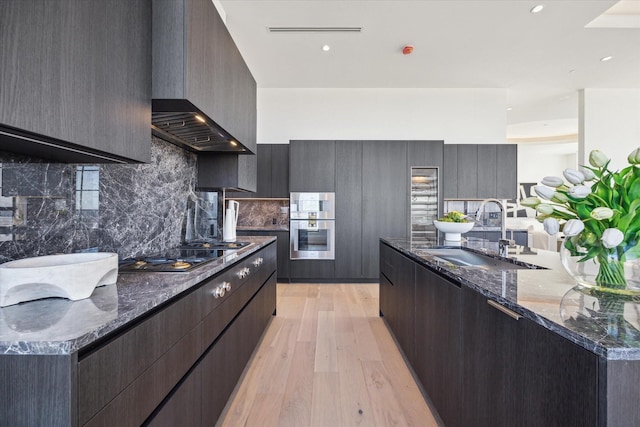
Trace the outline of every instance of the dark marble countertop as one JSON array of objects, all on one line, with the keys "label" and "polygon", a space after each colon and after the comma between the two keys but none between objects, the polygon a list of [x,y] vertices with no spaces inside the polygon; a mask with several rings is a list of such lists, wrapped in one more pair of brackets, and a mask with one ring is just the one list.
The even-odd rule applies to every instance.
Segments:
[{"label": "dark marble countertop", "polygon": [[[471,288],[528,319],[564,337],[599,356],[612,360],[640,360],[640,304],[624,303],[624,318],[627,329],[624,331],[605,321],[596,321],[576,314],[576,309],[581,312],[592,303],[588,297],[578,291],[575,283],[562,267],[558,252],[526,248],[519,246],[509,249],[509,258],[519,263],[543,267],[545,269],[493,269],[489,270],[476,267],[461,267],[439,261],[424,250],[441,246],[419,243],[412,244],[408,239],[380,239],[419,263],[467,287]],[[499,258],[497,243],[479,239],[469,239],[461,244],[465,249]]]},{"label": "dark marble countertop", "polygon": [[48,298],[0,308],[0,354],[70,354],[92,344],[115,330],[136,319],[165,302],[197,285],[203,281],[252,254],[273,241],[275,237],[267,236],[255,237],[243,236],[242,240],[254,243],[188,272],[172,273],[120,273],[116,284],[96,288],[91,297],[83,300],[71,301],[60,298]]}]

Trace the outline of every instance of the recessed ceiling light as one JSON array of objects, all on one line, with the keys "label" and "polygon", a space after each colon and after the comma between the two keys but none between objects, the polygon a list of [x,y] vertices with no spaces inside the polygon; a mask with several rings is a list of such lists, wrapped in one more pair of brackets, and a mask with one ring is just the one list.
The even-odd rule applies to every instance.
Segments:
[{"label": "recessed ceiling light", "polygon": [[325,44],[325,45],[322,46],[322,49],[324,52],[328,52],[330,50],[330,46]]},{"label": "recessed ceiling light", "polygon": [[195,119],[203,123],[206,123],[206,120],[200,116],[198,115],[194,115]]},{"label": "recessed ceiling light", "polygon": [[506,109],[507,111],[511,111],[512,109],[512,107],[507,107]]},{"label": "recessed ceiling light", "polygon": [[601,62],[605,62],[610,60],[614,57],[610,56],[606,56],[600,59]]},{"label": "recessed ceiling light", "polygon": [[544,8],[544,5],[540,4],[535,6],[531,9],[530,8],[530,13],[537,13],[541,12]]},{"label": "recessed ceiling light", "polygon": [[575,69],[571,69],[570,71],[569,69],[569,73],[574,73],[577,71]]}]

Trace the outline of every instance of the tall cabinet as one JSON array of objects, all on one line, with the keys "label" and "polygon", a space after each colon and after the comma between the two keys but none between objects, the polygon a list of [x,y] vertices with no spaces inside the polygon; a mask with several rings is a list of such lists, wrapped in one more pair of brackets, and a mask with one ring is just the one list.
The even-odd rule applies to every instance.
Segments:
[{"label": "tall cabinet", "polygon": [[[290,141],[290,191],[335,191],[336,203],[336,261],[291,261],[291,278],[348,280],[379,280],[379,247],[378,242],[380,237],[407,237],[409,232],[409,171],[412,166],[424,166],[442,168],[443,150],[443,141]],[[439,210],[443,207],[440,201]]]}]

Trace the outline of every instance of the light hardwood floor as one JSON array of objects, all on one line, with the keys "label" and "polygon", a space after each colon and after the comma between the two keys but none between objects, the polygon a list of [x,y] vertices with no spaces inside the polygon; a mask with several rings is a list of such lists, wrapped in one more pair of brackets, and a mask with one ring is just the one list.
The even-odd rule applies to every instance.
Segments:
[{"label": "light hardwood floor", "polygon": [[386,326],[378,315],[378,284],[278,284],[277,316],[273,318],[218,424],[224,427],[247,426],[252,427],[284,426],[299,427],[380,426],[438,426]]}]

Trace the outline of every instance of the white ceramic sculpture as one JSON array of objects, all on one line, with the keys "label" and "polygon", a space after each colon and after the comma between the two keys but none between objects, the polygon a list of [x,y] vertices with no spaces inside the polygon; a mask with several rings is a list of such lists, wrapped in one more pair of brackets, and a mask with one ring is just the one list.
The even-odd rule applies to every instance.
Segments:
[{"label": "white ceramic sculpture", "polygon": [[99,252],[92,253],[62,254],[21,259],[0,264],[0,307],[11,305],[26,301],[50,297],[59,297],[75,300],[88,298],[97,286],[115,284],[117,280],[118,268],[118,255],[114,253]]}]

